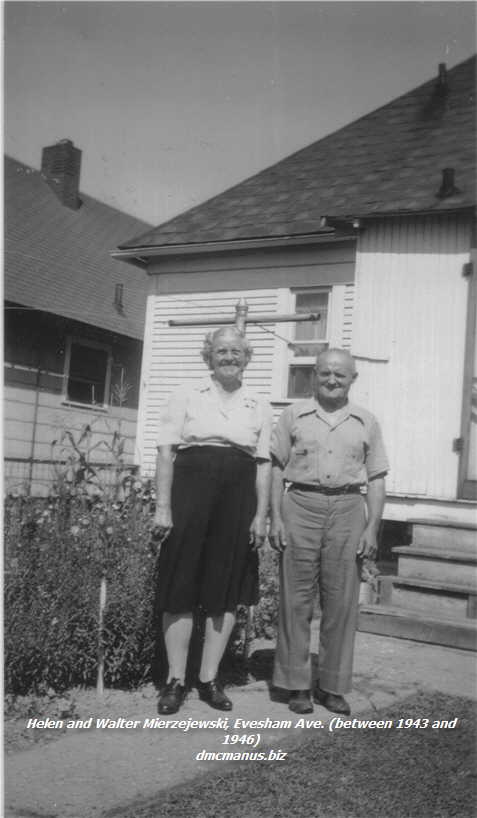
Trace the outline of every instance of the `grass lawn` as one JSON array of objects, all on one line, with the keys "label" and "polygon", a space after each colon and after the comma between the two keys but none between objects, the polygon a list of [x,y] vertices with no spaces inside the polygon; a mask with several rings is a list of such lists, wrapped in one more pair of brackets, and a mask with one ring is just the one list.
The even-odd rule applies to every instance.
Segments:
[{"label": "grass lawn", "polygon": [[[459,718],[455,729],[356,729],[341,730],[331,733],[322,729],[299,743],[295,740],[280,742],[280,749],[289,751],[285,761],[214,762],[214,769],[188,784],[163,791],[152,801],[109,812],[108,818],[234,818],[405,818],[473,818],[477,815],[476,756],[477,716],[475,703],[465,699],[426,693],[376,714],[367,714],[366,718],[426,718],[430,720]],[[242,750],[251,749],[241,745]]]}]

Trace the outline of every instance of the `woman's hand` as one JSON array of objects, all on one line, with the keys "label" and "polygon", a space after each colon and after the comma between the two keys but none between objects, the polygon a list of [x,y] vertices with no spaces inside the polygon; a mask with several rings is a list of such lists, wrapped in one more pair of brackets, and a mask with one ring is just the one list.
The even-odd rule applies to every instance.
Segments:
[{"label": "woman's hand", "polygon": [[287,540],[285,528],[282,518],[278,516],[274,516],[271,521],[269,533],[269,541],[272,548],[281,554],[284,551],[287,545]]},{"label": "woman's hand", "polygon": [[256,514],[251,524],[249,531],[249,543],[253,546],[253,550],[256,550],[262,547],[265,541],[267,535],[266,526],[266,518],[262,515]]},{"label": "woman's hand", "polygon": [[164,507],[157,507],[153,518],[152,537],[162,543],[167,538],[173,527],[171,509],[169,505]]}]

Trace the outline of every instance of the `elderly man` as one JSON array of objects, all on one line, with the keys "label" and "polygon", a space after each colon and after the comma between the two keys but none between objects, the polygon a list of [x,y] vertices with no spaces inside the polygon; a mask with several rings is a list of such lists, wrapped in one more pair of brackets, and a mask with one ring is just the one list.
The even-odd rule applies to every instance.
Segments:
[{"label": "elderly man", "polygon": [[[276,686],[290,690],[289,707],[295,713],[307,713],[313,710],[310,693],[311,685],[310,632],[315,592],[318,585],[321,611],[318,675],[313,692],[314,701],[337,713],[350,714],[350,708],[343,695],[351,689],[353,651],[358,609],[360,559],[376,556],[377,534],[385,499],[385,477],[388,465],[378,422],[372,414],[348,401],[349,390],[357,375],[353,357],[346,350],[330,349],[317,356],[315,396],[292,404],[283,411],[273,435],[271,449],[273,466],[270,540],[273,547],[281,553],[279,627],[273,681]],[[360,492],[366,485],[366,497]]]}]

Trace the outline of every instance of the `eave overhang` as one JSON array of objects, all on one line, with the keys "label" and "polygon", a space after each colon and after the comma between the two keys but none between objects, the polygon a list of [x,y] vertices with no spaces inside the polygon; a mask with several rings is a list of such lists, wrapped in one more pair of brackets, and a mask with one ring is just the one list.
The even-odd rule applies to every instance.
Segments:
[{"label": "eave overhang", "polygon": [[356,232],[350,223],[348,230],[338,230],[330,226],[325,227],[318,232],[310,234],[294,234],[283,236],[204,242],[194,242],[190,243],[124,248],[109,253],[112,258],[130,263],[145,268],[151,258],[156,258],[183,255],[195,255],[199,254],[264,249],[306,245],[339,241],[352,241],[356,239]]}]

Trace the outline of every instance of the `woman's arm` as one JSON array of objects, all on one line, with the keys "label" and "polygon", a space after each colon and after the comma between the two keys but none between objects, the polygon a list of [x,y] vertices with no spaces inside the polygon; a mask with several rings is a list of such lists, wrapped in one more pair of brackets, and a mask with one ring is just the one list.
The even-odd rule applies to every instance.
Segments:
[{"label": "woman's arm", "polygon": [[269,460],[258,460],[257,465],[256,488],[257,504],[257,508],[255,516],[250,527],[250,543],[257,548],[262,546],[266,538],[266,525],[268,513],[270,497],[271,473],[271,464]]},{"label": "woman's arm", "polygon": [[173,473],[173,447],[170,445],[162,445],[158,447],[156,463],[156,507],[153,524],[155,530],[160,538],[165,538],[169,533],[173,525],[171,510],[171,492]]}]

